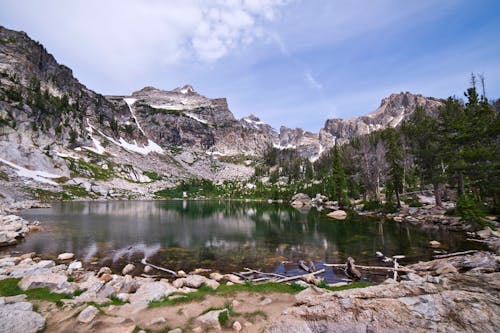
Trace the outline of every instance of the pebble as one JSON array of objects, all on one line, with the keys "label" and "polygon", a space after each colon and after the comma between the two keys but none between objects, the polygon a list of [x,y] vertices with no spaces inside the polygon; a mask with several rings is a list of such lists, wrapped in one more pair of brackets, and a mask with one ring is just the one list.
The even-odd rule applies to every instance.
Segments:
[{"label": "pebble", "polygon": [[74,254],[72,253],[62,253],[58,255],[57,259],[60,260],[70,260],[74,258]]}]

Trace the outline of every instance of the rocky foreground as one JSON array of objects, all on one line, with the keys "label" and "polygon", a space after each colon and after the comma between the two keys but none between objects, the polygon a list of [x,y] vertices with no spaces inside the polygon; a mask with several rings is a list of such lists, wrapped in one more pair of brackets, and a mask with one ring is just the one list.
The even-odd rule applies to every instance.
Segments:
[{"label": "rocky foreground", "polygon": [[[7,332],[96,332],[137,332],[142,328],[154,331],[171,332],[263,331],[271,333],[288,332],[496,332],[500,324],[500,257],[488,252],[477,253],[420,263],[408,266],[413,272],[403,276],[400,282],[390,279],[377,286],[336,292],[332,292],[312,285],[295,295],[277,293],[235,292],[222,295],[215,293],[192,298],[190,302],[177,303],[172,300],[200,293],[202,285],[215,289],[243,283],[238,276],[213,273],[208,277],[195,272],[171,279],[127,275],[134,267],[127,265],[121,274],[114,274],[105,266],[98,272],[88,271],[70,254],[61,254],[57,260],[42,260],[33,253],[16,256],[5,256],[0,259],[0,293],[11,292],[12,296],[0,297],[0,332]],[[64,295],[57,301],[32,294],[42,287],[47,288],[51,295]],[[163,301],[160,307],[150,307],[153,301]],[[154,275],[153,267],[145,266],[144,271]],[[5,291],[7,282],[16,284]]]}]

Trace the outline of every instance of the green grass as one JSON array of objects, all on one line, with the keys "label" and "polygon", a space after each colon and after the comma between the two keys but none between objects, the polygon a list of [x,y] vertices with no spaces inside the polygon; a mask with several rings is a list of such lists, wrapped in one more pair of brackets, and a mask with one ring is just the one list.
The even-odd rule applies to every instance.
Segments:
[{"label": "green grass", "polygon": [[353,282],[349,284],[341,286],[336,286],[332,287],[323,282],[318,285],[318,287],[332,291],[340,291],[352,289],[369,287],[374,285],[374,283],[370,282],[363,281],[359,281],[357,282]]},{"label": "green grass", "polygon": [[7,296],[13,296],[22,294],[26,294],[28,300],[42,300],[56,303],[58,305],[62,305],[61,299],[70,299],[74,296],[72,294],[62,293],[52,293],[47,287],[39,288],[29,289],[25,291],[19,288],[18,283],[21,279],[19,278],[7,278],[9,279],[0,280],[0,296],[6,297]]},{"label": "green grass", "polygon": [[[170,299],[167,297],[162,300],[149,302],[149,306],[152,307],[171,306],[179,304],[203,300],[208,295],[217,295],[226,296],[241,292],[258,293],[282,293],[295,294],[305,289],[296,283],[288,284],[275,283],[269,282],[271,283],[255,284],[248,283],[243,285],[236,285],[229,286],[222,284],[215,290],[209,287],[205,286],[200,287],[197,291],[185,294],[183,293],[174,293],[169,296],[178,295],[185,296],[181,298]],[[351,288],[363,287],[367,285],[362,283],[353,283]],[[341,290],[348,289],[346,285],[341,287],[332,288],[329,290]]]},{"label": "green grass", "polygon": [[73,196],[78,197],[83,197],[81,198],[88,197],[88,194],[86,190],[82,187],[78,185],[63,185],[63,189],[69,193]]}]

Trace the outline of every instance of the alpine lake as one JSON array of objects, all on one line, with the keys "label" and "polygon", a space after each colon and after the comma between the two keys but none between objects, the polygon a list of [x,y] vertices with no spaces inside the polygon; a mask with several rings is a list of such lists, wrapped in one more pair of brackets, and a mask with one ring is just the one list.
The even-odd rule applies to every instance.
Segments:
[{"label": "alpine lake", "polygon": [[[467,241],[464,232],[453,231],[430,225],[418,226],[407,223],[398,223],[384,219],[349,215],[346,220],[338,221],[327,217],[325,213],[313,209],[301,212],[286,204],[272,204],[257,202],[229,201],[118,201],[60,202],[52,203],[50,208],[37,208],[23,211],[21,216],[31,221],[39,220],[45,231],[30,233],[22,243],[2,251],[19,252],[35,252],[42,257],[55,258],[59,253],[71,252],[88,267],[108,266],[118,273],[127,262],[138,263],[146,257],[148,262],[168,269],[190,271],[196,268],[207,268],[225,273],[241,271],[246,267],[293,276],[302,272],[297,264],[301,260],[314,262],[317,269],[323,268],[323,263],[345,263],[347,257],[353,257],[359,265],[387,266],[375,254],[378,250],[387,256],[404,255],[399,261],[402,265],[430,259],[437,251],[429,246],[429,240],[438,240],[442,245],[440,251],[453,252],[478,248],[478,244]],[[324,277],[329,284],[346,278],[342,270],[327,267]],[[363,278],[372,281],[381,281],[392,274],[381,271],[375,275],[368,275]]]}]

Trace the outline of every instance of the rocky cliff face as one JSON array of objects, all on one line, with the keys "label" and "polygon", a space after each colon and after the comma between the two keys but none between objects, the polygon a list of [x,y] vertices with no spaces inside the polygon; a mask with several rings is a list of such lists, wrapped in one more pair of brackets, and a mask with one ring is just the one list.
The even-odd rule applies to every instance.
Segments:
[{"label": "rocky cliff face", "polygon": [[423,107],[428,113],[436,113],[440,105],[442,105],[442,101],[435,98],[412,94],[408,92],[402,92],[398,94],[393,94],[381,101],[381,105],[374,112],[367,115],[351,119],[329,119],[325,122],[325,126],[321,129],[320,134],[323,143],[328,146],[333,145],[337,142],[341,144],[353,138],[386,128],[399,126],[403,120],[413,113],[417,106]]}]

